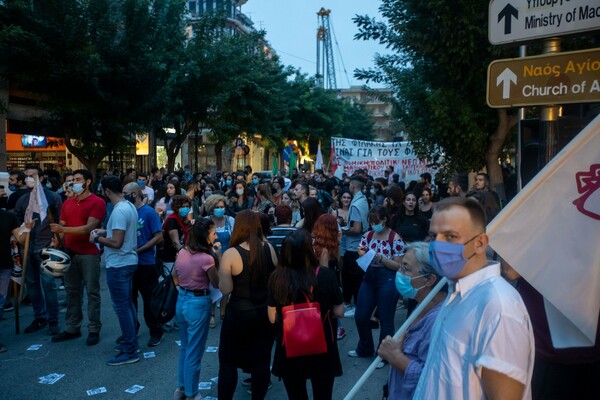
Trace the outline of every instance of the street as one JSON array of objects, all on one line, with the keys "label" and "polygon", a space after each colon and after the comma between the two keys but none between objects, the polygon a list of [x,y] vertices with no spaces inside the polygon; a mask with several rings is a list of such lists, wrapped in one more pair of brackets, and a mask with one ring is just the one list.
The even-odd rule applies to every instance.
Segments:
[{"label": "street", "polygon": [[[143,356],[138,363],[114,367],[106,365],[106,361],[114,355],[115,340],[120,334],[117,318],[112,309],[104,271],[102,271],[101,280],[102,306],[102,319],[103,325],[98,346],[87,347],[85,343],[87,335],[87,303],[84,304],[84,319],[81,338],[59,343],[52,343],[45,328],[36,333],[15,335],[15,311],[5,312],[4,319],[0,324],[0,340],[9,350],[0,355],[0,391],[2,399],[29,400],[87,399],[91,396],[108,399],[172,399],[177,384],[178,330],[167,333],[159,346],[151,348],[146,346],[150,335],[140,314],[141,329],[138,338]],[[372,359],[347,357],[347,351],[355,349],[358,338],[353,317],[342,320],[348,335],[338,343],[344,373],[334,383],[334,399],[342,399],[371,363]],[[203,355],[200,382],[211,382],[210,389],[199,391],[204,396],[217,397],[217,384],[210,380],[218,376],[218,352],[207,352]],[[382,398],[382,386],[388,378],[389,366],[380,370],[376,370],[355,398],[377,400]],[[272,381],[273,385],[265,399],[287,399],[283,383],[273,376]],[[32,307],[22,305],[20,310],[21,332],[33,319]],[[242,380],[250,376],[240,372],[235,399],[250,399],[247,388],[241,385]],[[219,346],[219,335],[220,323],[216,328],[209,331],[207,347]],[[65,374],[53,383],[40,383],[40,379],[52,374]],[[401,309],[396,314],[396,330],[405,317],[405,310]],[[64,306],[60,306],[59,327],[64,328]],[[136,385],[144,387],[134,394],[124,391]],[[105,388],[106,393],[88,394],[88,390]],[[64,303],[66,295],[65,290],[59,290],[59,302]],[[33,345],[42,345],[36,350],[27,350]],[[379,330],[373,330],[375,341],[378,336]]]}]

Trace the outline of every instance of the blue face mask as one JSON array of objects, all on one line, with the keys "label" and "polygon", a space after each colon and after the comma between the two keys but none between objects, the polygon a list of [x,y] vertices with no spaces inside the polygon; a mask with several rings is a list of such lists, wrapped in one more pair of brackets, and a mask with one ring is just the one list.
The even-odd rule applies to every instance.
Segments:
[{"label": "blue face mask", "polygon": [[385,228],[384,224],[382,222],[381,224],[373,225],[372,224],[372,229],[375,233],[379,233],[383,231]]},{"label": "blue face mask", "polygon": [[11,192],[15,192],[17,189],[16,185],[9,185],[8,188]]},{"label": "blue face mask", "polygon": [[79,194],[83,192],[84,188],[84,184],[82,183],[76,183],[74,184],[73,185],[73,191],[75,194]]},{"label": "blue face mask", "polygon": [[434,241],[430,243],[429,248],[430,262],[437,274],[445,277],[451,279],[460,274],[469,259],[473,257],[475,253],[466,259],[464,256],[464,246],[480,235],[476,235],[463,244],[438,241]]},{"label": "blue face mask", "polygon": [[138,180],[137,179],[137,184],[141,187],[139,188],[144,188],[146,185],[146,181]]},{"label": "blue face mask", "polygon": [[225,182],[227,186],[231,186],[232,182],[231,180],[226,180],[226,182]]},{"label": "blue face mask", "polygon": [[213,215],[218,218],[223,217],[225,213],[225,209],[223,208],[215,208],[213,211]]},{"label": "blue face mask", "polygon": [[252,182],[254,185],[258,185],[259,183],[259,179],[255,178],[252,180]]},{"label": "blue face mask", "polygon": [[190,207],[183,207],[179,209],[179,216],[183,218],[187,217],[190,211]]},{"label": "blue face mask", "polygon": [[397,271],[395,279],[395,285],[397,290],[404,298],[413,299],[416,295],[418,291],[425,287],[425,285],[415,289],[412,285],[411,280],[428,275],[424,274],[413,277],[410,277]]}]

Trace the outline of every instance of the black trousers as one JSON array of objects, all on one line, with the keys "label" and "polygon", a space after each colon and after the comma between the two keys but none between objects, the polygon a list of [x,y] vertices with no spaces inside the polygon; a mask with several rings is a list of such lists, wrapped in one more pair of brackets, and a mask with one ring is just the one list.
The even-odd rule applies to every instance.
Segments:
[{"label": "black trousers", "polygon": [[600,377],[600,362],[590,364],[572,365],[567,365],[548,362],[536,357],[534,367],[532,382],[532,396],[533,400],[568,400],[572,399],[587,400],[600,399],[600,386],[597,381]]},{"label": "black trousers", "polygon": [[364,272],[355,261],[359,258],[358,252],[350,251],[346,251],[343,257],[342,282],[343,296],[345,303],[351,303],[353,296],[355,304],[357,303],[359,289],[364,276]]},{"label": "black trousers", "polygon": [[[284,377],[283,380],[289,400],[308,400],[308,396],[306,382],[305,378],[294,376]],[[321,377],[310,378],[311,382],[314,400],[331,400],[332,396],[334,380],[333,376],[325,376]]]},{"label": "black trousers", "polygon": [[[133,276],[132,287],[132,299],[137,312],[138,308],[138,294],[141,295],[144,305],[144,320],[150,331],[150,336],[161,336],[163,332],[162,324],[158,323],[153,313],[152,313],[150,304],[151,302],[153,289],[157,286],[159,274],[156,265],[139,265]],[[139,321],[137,325],[139,327]]]}]

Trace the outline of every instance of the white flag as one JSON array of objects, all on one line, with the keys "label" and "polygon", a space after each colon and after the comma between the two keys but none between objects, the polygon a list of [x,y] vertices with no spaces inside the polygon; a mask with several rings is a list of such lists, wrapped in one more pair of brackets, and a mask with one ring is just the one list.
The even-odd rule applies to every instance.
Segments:
[{"label": "white flag", "polygon": [[554,348],[594,346],[600,308],[600,116],[598,116],[570,142],[502,211],[487,227],[491,247],[541,293],[545,297],[547,315]]},{"label": "white flag", "polygon": [[318,144],[318,148],[315,165],[315,170],[324,168],[323,167],[323,158],[321,148],[321,144],[320,141]]},{"label": "white flag", "polygon": [[48,202],[45,194],[38,177],[36,175],[35,181],[35,185],[30,193],[29,202],[25,212],[24,217],[25,222],[31,222],[33,218],[33,213],[38,213],[40,217],[40,224],[44,221],[47,216],[48,208]]}]

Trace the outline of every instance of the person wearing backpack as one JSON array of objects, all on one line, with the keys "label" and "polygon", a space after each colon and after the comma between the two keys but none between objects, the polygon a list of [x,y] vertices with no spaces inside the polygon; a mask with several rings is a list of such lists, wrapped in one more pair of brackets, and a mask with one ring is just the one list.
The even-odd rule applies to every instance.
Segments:
[{"label": "person wearing backpack", "polygon": [[[395,287],[395,275],[400,267],[405,245],[403,239],[388,226],[389,216],[387,208],[382,206],[374,206],[368,214],[368,219],[372,229],[363,235],[358,250],[361,257],[371,250],[375,252],[375,256],[366,270],[363,281],[360,286],[355,315],[355,320],[359,336],[359,340],[356,349],[348,352],[349,357],[373,357],[375,350],[370,323],[371,316],[377,306],[380,323],[380,332],[378,344],[388,335],[393,336],[395,332],[394,321],[394,316],[399,295]],[[387,364],[380,362],[377,368],[382,368]]]},{"label": "person wearing backpack", "polygon": [[192,226],[188,240],[183,249],[179,252],[173,268],[172,274],[179,291],[176,309],[176,318],[179,328],[181,342],[179,354],[178,373],[178,386],[174,394],[174,399],[203,399],[198,393],[198,385],[201,368],[200,364],[206,345],[211,314],[211,300],[209,281],[214,287],[218,287],[219,280],[217,271],[218,257],[212,249],[217,237],[214,221],[207,219],[199,219]]},{"label": "person wearing backpack", "polygon": [[[342,292],[334,271],[326,266],[320,267],[313,249],[311,235],[305,230],[299,230],[290,234],[283,242],[281,250],[280,264],[270,277],[269,282],[268,310],[269,320],[277,326],[276,347],[272,373],[283,379],[287,394],[290,400],[308,399],[306,380],[311,379],[314,400],[326,400],[332,398],[334,378],[343,374],[337,345],[336,318],[342,318],[344,314],[344,305]],[[320,308],[320,320],[323,329],[326,352],[312,352],[304,346],[299,350],[309,355],[291,356],[291,343],[284,341],[285,333],[285,314],[286,306],[306,302],[317,302]],[[311,331],[306,327],[302,327],[303,332]]]}]

